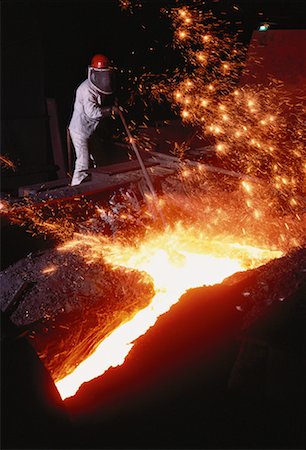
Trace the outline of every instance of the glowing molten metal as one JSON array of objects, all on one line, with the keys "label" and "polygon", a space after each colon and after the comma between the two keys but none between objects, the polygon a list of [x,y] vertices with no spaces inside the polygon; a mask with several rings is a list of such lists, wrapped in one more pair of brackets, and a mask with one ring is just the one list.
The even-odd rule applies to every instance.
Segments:
[{"label": "glowing molten metal", "polygon": [[[257,266],[281,255],[280,251],[269,251],[245,245],[234,244],[223,241],[204,241],[202,235],[192,236],[184,230],[172,231],[145,240],[138,248],[106,242],[101,243],[96,237],[85,238],[88,249],[85,256],[92,260],[98,257],[103,252],[105,260],[114,267],[120,266],[146,272],[153,279],[155,290],[155,295],[149,305],[135,314],[128,322],[122,324],[103,340],[89,357],[80,363],[76,369],[64,378],[55,383],[63,399],[74,395],[83,383],[101,375],[108,369],[122,364],[137,339],[155,324],[159,316],[167,312],[180,298],[185,291],[191,288],[214,284],[220,282],[233,273]],[[64,249],[76,248],[84,244],[84,235],[67,243]]]}]

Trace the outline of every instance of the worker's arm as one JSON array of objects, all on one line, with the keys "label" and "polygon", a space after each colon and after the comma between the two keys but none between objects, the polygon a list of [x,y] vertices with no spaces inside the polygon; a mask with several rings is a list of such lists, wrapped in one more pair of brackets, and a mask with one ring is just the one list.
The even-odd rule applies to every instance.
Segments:
[{"label": "worker's arm", "polygon": [[112,106],[101,106],[98,102],[97,97],[91,92],[90,91],[88,97],[84,99],[84,111],[86,115],[92,119],[99,119],[110,116],[112,112]]}]

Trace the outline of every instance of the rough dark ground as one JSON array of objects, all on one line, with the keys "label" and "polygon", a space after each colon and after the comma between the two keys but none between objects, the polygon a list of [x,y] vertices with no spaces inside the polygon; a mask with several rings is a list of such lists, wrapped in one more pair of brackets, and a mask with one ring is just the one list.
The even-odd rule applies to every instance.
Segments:
[{"label": "rough dark ground", "polygon": [[[141,273],[123,268],[111,269],[100,260],[95,263],[87,264],[80,254],[50,249],[29,256],[19,261],[1,273],[1,301],[2,311],[6,308],[18,290],[19,286],[25,285],[25,289],[18,307],[10,316],[12,321],[19,327],[20,333],[25,332],[54,379],[58,378],[60,373],[62,377],[77,365],[79,354],[89,353],[100,340],[111,330],[127,319],[133,312],[146,306],[152,297],[154,290],[150,279],[144,277]],[[70,364],[66,364],[69,357]]]},{"label": "rough dark ground", "polygon": [[[64,350],[72,330],[71,347],[81,345],[83,324],[94,320],[99,327],[106,320],[120,318],[119,309],[128,312],[148,297],[134,300],[135,286],[140,282],[138,273],[110,273],[99,266],[88,267],[75,256],[49,250],[22,260],[2,273],[2,309],[7,304],[20,280],[37,282],[25,294],[18,308],[12,315],[12,322],[3,314],[2,365],[2,448],[275,448],[305,448],[305,393],[306,249],[299,249],[252,271],[234,275],[220,285],[191,290],[136,343],[123,366],[109,370],[104,376],[83,385],[76,396],[62,402],[48,373],[33,350],[37,349],[46,363],[55,356],[55,349]],[[61,270],[50,275],[41,273],[50,264],[61,265]],[[143,293],[149,297],[151,284],[143,283]],[[70,287],[81,280],[81,285],[77,292]],[[113,318],[112,304],[119,315]]]}]

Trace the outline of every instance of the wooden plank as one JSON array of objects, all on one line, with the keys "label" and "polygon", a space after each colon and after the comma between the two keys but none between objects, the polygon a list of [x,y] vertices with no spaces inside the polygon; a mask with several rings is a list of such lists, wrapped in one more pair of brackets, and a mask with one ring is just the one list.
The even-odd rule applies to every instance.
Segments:
[{"label": "wooden plank", "polygon": [[[105,166],[101,166],[93,169],[89,169],[88,172],[91,173],[99,173],[112,175],[131,171],[140,170],[141,168],[139,162],[136,160],[126,162],[122,163],[118,163],[111,165]],[[159,161],[148,160],[144,162],[144,166],[149,167],[159,165]]]},{"label": "wooden plank", "polygon": [[206,164],[195,161],[189,160],[190,159],[181,160],[177,157],[161,153],[152,153],[152,157],[159,161],[161,165],[169,163],[172,166],[178,167],[183,164],[195,167],[202,168],[208,171],[226,175],[238,178],[247,180],[254,183],[265,184],[263,181],[251,176],[245,175],[241,173]]}]

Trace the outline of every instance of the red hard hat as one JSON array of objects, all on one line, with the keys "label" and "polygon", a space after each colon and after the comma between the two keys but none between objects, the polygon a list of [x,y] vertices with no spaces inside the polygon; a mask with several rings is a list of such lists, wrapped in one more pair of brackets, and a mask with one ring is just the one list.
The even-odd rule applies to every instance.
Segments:
[{"label": "red hard hat", "polygon": [[97,55],[94,55],[91,61],[91,67],[98,69],[107,68],[109,65],[109,60],[105,55],[99,54],[95,54]]}]

